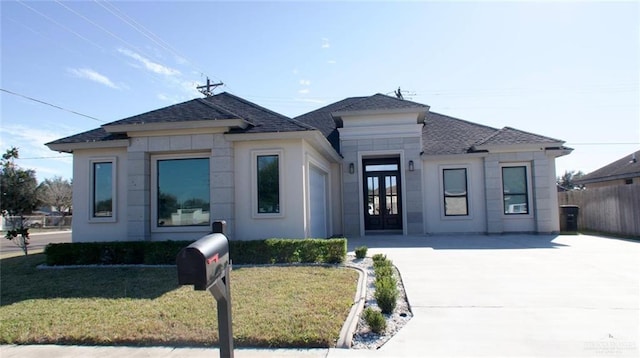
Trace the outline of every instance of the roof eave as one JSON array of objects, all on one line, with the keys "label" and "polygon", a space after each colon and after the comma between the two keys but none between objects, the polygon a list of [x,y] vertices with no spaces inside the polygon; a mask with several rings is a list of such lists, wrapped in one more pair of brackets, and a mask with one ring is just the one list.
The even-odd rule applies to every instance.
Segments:
[{"label": "roof eave", "polygon": [[354,110],[345,110],[341,111],[331,112],[331,115],[335,118],[340,118],[344,116],[357,116],[370,115],[393,114],[417,113],[419,117],[422,117],[424,121],[424,115],[428,112],[430,107],[425,105],[424,107],[420,106],[403,108],[387,109],[376,109]]},{"label": "roof eave", "polygon": [[502,144],[475,145],[471,147],[471,151],[486,151],[494,153],[504,152],[521,151],[540,151],[561,150],[562,147],[569,151],[565,154],[560,155],[565,155],[570,153],[573,149],[563,147],[563,142],[551,143],[544,142],[546,143],[524,143]]},{"label": "roof eave", "polygon": [[129,143],[129,139],[117,139],[119,140],[96,141],[75,142],[69,143],[49,143],[45,145],[51,150],[59,152],[72,153],[76,150],[81,149],[94,149],[105,148],[128,147]]},{"label": "roof eave", "polygon": [[123,124],[117,125],[103,125],[102,128],[109,133],[126,133],[139,132],[184,129],[222,128],[239,128],[244,129],[248,127],[251,123],[244,119],[238,118],[233,119],[222,119],[182,121],[170,122],[148,123]]}]

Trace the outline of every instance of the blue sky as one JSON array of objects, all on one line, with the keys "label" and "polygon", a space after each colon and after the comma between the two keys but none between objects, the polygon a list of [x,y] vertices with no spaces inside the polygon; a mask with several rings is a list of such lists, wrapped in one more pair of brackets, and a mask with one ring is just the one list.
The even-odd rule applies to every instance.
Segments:
[{"label": "blue sky", "polygon": [[19,166],[35,169],[39,180],[56,176],[71,178],[72,156],[51,151],[43,143],[97,127],[102,124],[201,96],[194,88],[208,77],[226,84],[215,92],[227,91],[288,116],[295,116],[347,97],[389,93],[400,86],[408,99],[430,105],[433,111],[498,128],[508,126],[564,140],[575,152],[557,160],[557,175],[567,170],[592,171],[640,148],[640,7],[638,2],[327,2],[132,2],[110,1],[62,2],[1,1],[1,88],[92,117],[81,116],[1,91],[0,150],[16,145],[20,150]]}]

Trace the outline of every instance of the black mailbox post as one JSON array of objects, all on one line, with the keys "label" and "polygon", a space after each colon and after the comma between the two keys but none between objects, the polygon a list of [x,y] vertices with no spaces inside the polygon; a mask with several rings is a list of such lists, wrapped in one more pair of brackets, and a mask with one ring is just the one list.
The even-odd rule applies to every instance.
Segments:
[{"label": "black mailbox post", "polygon": [[220,357],[233,358],[233,343],[230,290],[230,270],[228,238],[224,235],[226,227],[226,221],[215,221],[213,225],[213,232],[201,238],[179,252],[176,261],[178,272],[178,284],[183,285],[194,285],[194,290],[209,290],[217,302],[218,324],[220,347]]}]

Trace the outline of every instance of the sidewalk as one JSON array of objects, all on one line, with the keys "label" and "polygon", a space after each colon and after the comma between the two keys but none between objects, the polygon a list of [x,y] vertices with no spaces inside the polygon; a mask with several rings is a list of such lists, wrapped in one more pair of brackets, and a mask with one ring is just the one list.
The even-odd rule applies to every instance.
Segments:
[{"label": "sidewalk", "polygon": [[[44,345],[16,346],[2,345],[0,349],[0,358],[84,358],[89,357],[112,358],[194,358],[211,358],[220,356],[218,348],[182,348],[160,347],[108,347]],[[234,357],[239,358],[295,357],[308,358],[347,358],[387,356],[377,351],[337,349],[243,349],[234,349]]]}]

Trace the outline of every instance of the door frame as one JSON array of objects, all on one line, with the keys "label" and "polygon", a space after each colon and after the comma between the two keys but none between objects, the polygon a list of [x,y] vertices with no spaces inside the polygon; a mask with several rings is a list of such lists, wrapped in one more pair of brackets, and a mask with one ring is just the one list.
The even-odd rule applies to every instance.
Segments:
[{"label": "door frame", "polygon": [[[363,188],[365,179],[363,161],[368,159],[391,158],[399,158],[400,185],[401,187],[400,193],[402,200],[400,201],[402,221],[402,235],[407,235],[407,224],[405,200],[406,196],[405,170],[406,172],[404,150],[385,150],[383,151],[361,151],[357,153],[358,167],[357,173],[358,175],[359,211],[360,229],[360,237],[366,236],[365,223],[364,203],[365,201]],[[400,235],[400,229],[396,232]],[[370,234],[376,231],[370,231],[369,234]],[[386,231],[381,231],[379,232],[383,233]]]}]

